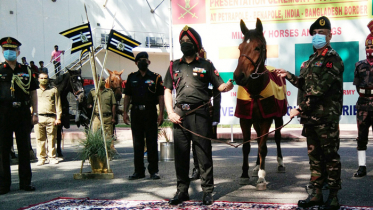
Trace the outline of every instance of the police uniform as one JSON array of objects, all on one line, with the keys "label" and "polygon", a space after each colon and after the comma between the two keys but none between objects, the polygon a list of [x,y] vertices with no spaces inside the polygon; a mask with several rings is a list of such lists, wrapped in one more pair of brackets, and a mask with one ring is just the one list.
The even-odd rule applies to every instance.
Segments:
[{"label": "police uniform", "polygon": [[145,76],[142,76],[140,70],[128,75],[124,94],[131,97],[131,127],[133,139],[134,153],[134,159],[135,173],[140,177],[145,177],[144,158],[144,136],[146,139],[148,166],[148,170],[151,175],[158,173],[158,146],[157,142],[158,138],[158,129],[157,120],[158,118],[156,105],[159,103],[159,96],[164,96],[164,89],[162,79],[160,75],[149,70],[146,70]]},{"label": "police uniform", "polygon": [[[30,162],[30,145],[28,141],[30,137],[31,121],[30,102],[30,92],[36,90],[37,86],[31,76],[31,71],[28,67],[17,62],[14,71],[7,62],[2,62],[0,66],[0,141],[0,195],[8,192],[11,184],[10,157],[10,152],[13,139],[13,132],[15,133],[19,157],[19,184],[21,189],[28,190],[35,190],[35,188],[30,189],[32,176]],[[15,48],[21,45],[21,43],[15,39],[10,37],[7,37],[0,40],[0,43],[3,48]]]},{"label": "police uniform", "polygon": [[[116,105],[116,101],[115,98],[114,93],[111,89],[107,88],[106,88],[100,93],[101,95],[101,108],[103,119],[104,129],[107,137],[112,138],[113,134],[113,128],[112,117],[113,119],[112,109],[113,105]],[[99,116],[99,112],[97,104],[97,102],[95,108],[94,112],[94,116],[92,126],[93,131],[97,130],[97,129],[101,128],[101,124]],[[96,99],[97,95],[96,90],[92,89],[89,94],[87,99],[87,103],[93,105]]]},{"label": "police uniform", "polygon": [[[361,60],[355,64],[354,79],[353,84],[356,86],[359,97],[356,104],[357,112],[356,118],[357,122],[358,134],[357,142],[358,158],[359,168],[353,177],[361,177],[366,175],[366,153],[368,141],[368,137],[369,129],[373,124],[373,64],[372,60],[373,56],[371,48],[366,50],[367,59]],[[373,20],[368,24],[368,28],[371,30],[371,34],[368,35],[365,42],[365,46],[373,46],[373,38],[372,34],[373,28]]]},{"label": "police uniform", "polygon": [[[302,63],[301,70],[302,74],[298,77],[291,73],[287,72],[287,79],[295,86],[299,88],[303,88],[303,96],[299,98],[300,115],[301,119],[300,123],[304,125],[302,133],[307,139],[308,154],[310,162],[311,182],[315,188],[315,192],[314,196],[318,197],[317,201],[322,203],[322,194],[321,190],[324,180],[327,179],[330,192],[328,200],[333,203],[327,207],[335,208],[339,207],[338,200],[336,195],[341,186],[341,169],[340,156],[338,152],[340,142],[339,133],[339,118],[342,112],[343,100],[343,75],[344,67],[343,62],[338,53],[328,45],[319,56],[317,52],[310,56],[308,60]],[[314,29],[330,29],[330,23],[328,18],[322,16],[311,25],[310,30],[311,36]],[[304,205],[319,204],[307,199],[298,201],[298,206]]]},{"label": "police uniform", "polygon": [[[61,120],[62,111],[61,102],[60,96],[56,87],[51,87],[49,84],[46,89],[42,90],[41,88],[37,89],[38,103],[38,107],[39,123],[34,126],[36,136],[37,144],[37,156],[39,163],[44,163],[47,157],[51,161],[49,162],[58,163],[55,158],[56,158],[56,143],[57,127],[55,124],[55,120]],[[48,155],[46,152],[46,143],[48,141],[47,145],[48,151]]]}]

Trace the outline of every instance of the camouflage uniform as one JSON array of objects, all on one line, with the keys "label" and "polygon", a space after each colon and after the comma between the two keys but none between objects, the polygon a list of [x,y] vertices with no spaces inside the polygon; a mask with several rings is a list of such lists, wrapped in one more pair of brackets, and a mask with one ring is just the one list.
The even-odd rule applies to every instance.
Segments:
[{"label": "camouflage uniform", "polygon": [[359,94],[360,95],[356,104],[357,112],[356,120],[357,120],[358,133],[357,146],[357,150],[367,150],[369,128],[373,123],[373,96],[370,92],[373,88],[373,74],[369,73],[373,70],[373,67],[368,63],[366,59],[360,61],[355,64],[354,81],[353,83],[356,87]]},{"label": "camouflage uniform", "polygon": [[298,104],[302,111],[300,115],[301,119],[301,124],[305,124],[301,135],[307,136],[307,141],[308,153],[310,161],[311,181],[316,188],[321,188],[323,183],[324,179],[328,178],[328,184],[330,189],[341,189],[341,168],[340,157],[338,153],[339,145],[340,141],[339,136],[339,118],[342,112],[343,92],[343,75],[344,67],[343,62],[337,52],[330,47],[324,50],[320,56],[315,53],[311,55],[308,61],[303,62],[301,69],[302,74],[298,77],[288,72],[287,77],[288,81],[303,91],[303,96],[299,98],[300,102]]}]

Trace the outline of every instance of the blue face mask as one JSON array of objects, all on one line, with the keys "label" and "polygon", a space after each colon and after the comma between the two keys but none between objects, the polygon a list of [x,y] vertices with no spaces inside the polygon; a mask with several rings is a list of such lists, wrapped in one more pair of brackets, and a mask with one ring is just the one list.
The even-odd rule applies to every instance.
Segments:
[{"label": "blue face mask", "polygon": [[17,52],[13,50],[5,50],[3,56],[4,54],[4,58],[8,61],[15,61],[17,58]]},{"label": "blue face mask", "polygon": [[327,44],[326,40],[326,36],[321,34],[317,34],[313,35],[312,39],[312,43],[313,45],[316,49],[320,49],[322,48]]}]

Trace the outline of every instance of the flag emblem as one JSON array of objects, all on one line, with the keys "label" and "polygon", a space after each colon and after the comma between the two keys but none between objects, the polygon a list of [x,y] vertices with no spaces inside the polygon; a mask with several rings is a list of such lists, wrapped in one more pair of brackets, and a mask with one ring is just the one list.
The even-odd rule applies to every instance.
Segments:
[{"label": "flag emblem", "polygon": [[174,0],[170,3],[172,3],[172,13],[173,23],[176,24],[191,24],[206,23],[206,5],[205,0]]},{"label": "flag emblem", "polygon": [[112,29],[110,32],[107,44],[107,50],[109,50],[113,52],[126,58],[134,61],[135,59],[133,52],[132,53],[133,48],[137,47],[137,46],[141,45],[141,43],[135,40],[131,39],[131,38],[120,33],[119,32]]},{"label": "flag emblem", "polygon": [[92,36],[91,29],[89,23],[87,23],[64,31],[59,33],[62,35],[68,38],[72,39],[72,43],[71,54],[81,50],[83,50],[93,46]]}]

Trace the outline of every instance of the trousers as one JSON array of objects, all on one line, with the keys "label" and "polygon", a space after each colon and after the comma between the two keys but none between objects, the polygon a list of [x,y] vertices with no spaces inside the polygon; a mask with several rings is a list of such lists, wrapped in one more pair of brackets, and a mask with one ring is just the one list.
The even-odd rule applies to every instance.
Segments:
[{"label": "trousers", "polygon": [[[37,157],[39,161],[42,160],[46,160],[47,156],[49,158],[55,158],[56,156],[56,144],[57,126],[53,124],[55,121],[55,117],[51,117],[43,116],[39,115],[39,123],[34,126],[35,136],[36,134],[37,146]],[[46,143],[47,145],[47,151],[46,148]]]}]

